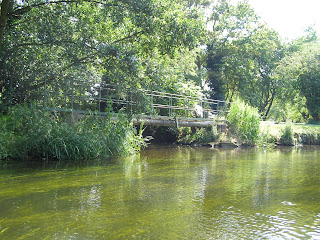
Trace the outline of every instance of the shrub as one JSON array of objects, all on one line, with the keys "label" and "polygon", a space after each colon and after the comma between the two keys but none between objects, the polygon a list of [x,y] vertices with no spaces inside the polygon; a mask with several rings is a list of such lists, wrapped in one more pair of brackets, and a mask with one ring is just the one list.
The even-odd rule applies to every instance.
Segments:
[{"label": "shrub", "polygon": [[218,140],[220,136],[219,135],[216,124],[212,124],[214,125],[210,128],[202,128],[198,131],[196,132],[195,137],[195,141],[198,143],[203,144],[207,144],[211,142],[214,142]]},{"label": "shrub", "polygon": [[260,132],[257,144],[260,147],[266,148],[270,149],[274,147],[276,142],[277,142],[277,138],[270,133],[270,127],[268,127],[268,128],[260,130]]},{"label": "shrub", "polygon": [[297,134],[298,141],[300,144],[309,145],[320,145],[320,133],[310,132],[306,133],[303,133]]},{"label": "shrub", "polygon": [[285,129],[282,131],[282,135],[280,139],[280,144],[282,145],[293,146],[294,144],[293,132],[292,125],[290,121],[287,121],[286,124]]},{"label": "shrub", "polygon": [[231,106],[229,112],[227,116],[227,120],[229,124],[229,129],[230,133],[237,137],[243,144],[252,146],[255,145],[259,138],[260,122],[260,117],[257,109],[250,106],[246,104],[239,100],[236,100]]},{"label": "shrub", "polygon": [[192,143],[199,144],[208,144],[208,143],[217,141],[219,139],[220,135],[218,132],[216,123],[214,121],[212,127],[208,128],[204,128],[196,129],[196,131],[192,131],[190,127],[181,128],[177,129],[176,132],[178,140],[176,140],[180,143],[185,144],[194,144]]}]

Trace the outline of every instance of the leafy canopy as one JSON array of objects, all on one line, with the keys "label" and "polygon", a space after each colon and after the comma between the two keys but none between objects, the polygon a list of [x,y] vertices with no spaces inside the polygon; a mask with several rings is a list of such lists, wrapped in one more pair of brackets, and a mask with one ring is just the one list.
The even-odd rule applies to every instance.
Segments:
[{"label": "leafy canopy", "polygon": [[2,0],[0,21],[3,33],[0,37],[0,89],[3,98],[14,95],[14,101],[18,103],[26,100],[25,91],[29,91],[31,96],[35,85],[34,80],[42,80],[47,74],[49,83],[55,81],[61,81],[66,75],[86,79],[100,80],[103,75],[106,81],[136,82],[141,80],[138,76],[145,70],[143,66],[147,59],[156,56],[174,56],[178,49],[191,49],[198,45],[204,32],[204,26],[201,13],[198,9],[196,2],[172,0],[138,0],[134,1],[120,0],[92,0],[22,1]]}]

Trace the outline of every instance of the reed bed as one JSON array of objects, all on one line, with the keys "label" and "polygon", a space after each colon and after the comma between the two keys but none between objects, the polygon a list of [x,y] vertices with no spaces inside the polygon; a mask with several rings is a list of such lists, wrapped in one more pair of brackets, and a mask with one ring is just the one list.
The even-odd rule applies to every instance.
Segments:
[{"label": "reed bed", "polygon": [[31,160],[75,160],[104,159],[116,155],[127,155],[137,153],[144,144],[142,136],[142,132],[137,133],[134,127],[125,117],[120,114],[116,119],[112,119],[111,115],[104,118],[94,115],[86,116],[76,122],[70,122],[67,117],[57,113],[53,114],[46,111],[39,110],[36,106],[16,106],[11,109],[7,115],[2,117],[0,121],[0,159]]}]

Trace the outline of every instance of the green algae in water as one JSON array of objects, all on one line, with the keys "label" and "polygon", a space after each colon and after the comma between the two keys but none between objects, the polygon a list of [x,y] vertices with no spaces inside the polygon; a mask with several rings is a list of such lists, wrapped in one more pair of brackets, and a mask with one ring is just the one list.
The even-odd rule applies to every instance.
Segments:
[{"label": "green algae in water", "polygon": [[3,166],[0,175],[0,239],[266,239],[270,238],[287,239],[320,239],[320,195],[319,190],[320,148],[286,148],[268,152],[256,149],[219,150],[202,148],[174,147],[151,147],[146,149],[138,156],[114,159],[109,163],[97,162],[62,165],[39,165]]}]

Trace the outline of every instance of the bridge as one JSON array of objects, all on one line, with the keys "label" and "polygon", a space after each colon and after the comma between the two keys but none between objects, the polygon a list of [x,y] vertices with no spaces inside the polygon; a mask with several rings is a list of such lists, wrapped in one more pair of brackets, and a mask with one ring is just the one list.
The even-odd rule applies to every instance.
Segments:
[{"label": "bridge", "polygon": [[51,111],[67,112],[72,113],[73,117],[80,117],[87,114],[95,114],[103,116],[113,114],[113,117],[120,113],[124,114],[133,121],[134,124],[139,125],[142,123],[145,125],[166,126],[187,127],[208,127],[212,126],[213,122],[224,121],[224,117],[226,113],[229,102],[204,98],[203,96],[188,96],[157,91],[154,91],[120,85],[113,85],[91,81],[76,80],[72,78],[67,78],[62,81],[48,83],[46,79],[41,84],[37,83],[38,104],[42,105],[44,109]]}]

